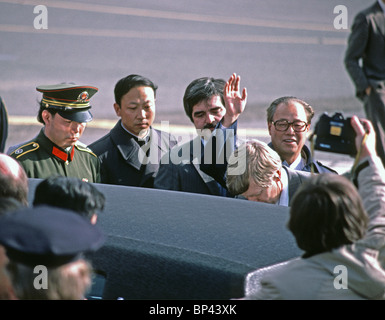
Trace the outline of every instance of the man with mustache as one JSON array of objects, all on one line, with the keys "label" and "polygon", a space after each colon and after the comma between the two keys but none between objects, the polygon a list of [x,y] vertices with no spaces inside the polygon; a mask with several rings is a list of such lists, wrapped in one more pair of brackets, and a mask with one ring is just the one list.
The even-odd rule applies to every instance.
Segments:
[{"label": "man with mustache", "polygon": [[162,158],[159,170],[154,183],[155,188],[205,194],[220,196],[230,196],[226,188],[222,186],[211,176],[203,172],[200,168],[200,164],[204,157],[203,149],[206,144],[210,139],[215,128],[224,128],[236,130],[237,120],[239,116],[243,111],[245,107],[247,98],[247,92],[244,87],[241,94],[234,95],[239,92],[240,77],[233,73],[227,83],[225,80],[206,77],[199,78],[191,82],[186,89],[183,99],[184,108],[187,115],[193,123],[198,133],[197,137],[182,145],[174,148]]},{"label": "man with mustache", "polygon": [[93,117],[89,109],[91,108],[90,98],[99,90],[92,86],[69,84],[53,85],[40,86],[35,89],[43,94],[37,118],[44,126],[36,137],[31,140],[9,148],[8,154],[19,162],[25,170],[28,178],[46,178],[52,175],[59,175],[63,176],[76,177],[89,182],[100,182],[100,164],[96,155],[85,145],[79,141],[86,127],[87,122],[91,121]]},{"label": "man with mustache", "polygon": [[101,164],[101,183],[153,188],[154,178],[158,170],[161,157],[173,147],[177,142],[173,136],[166,132],[155,129],[152,126],[155,116],[155,102],[157,86],[149,79],[140,75],[132,74],[121,79],[116,83],[114,91],[115,98],[114,109],[116,114],[120,119],[109,133],[92,143],[90,147],[99,157]]}]

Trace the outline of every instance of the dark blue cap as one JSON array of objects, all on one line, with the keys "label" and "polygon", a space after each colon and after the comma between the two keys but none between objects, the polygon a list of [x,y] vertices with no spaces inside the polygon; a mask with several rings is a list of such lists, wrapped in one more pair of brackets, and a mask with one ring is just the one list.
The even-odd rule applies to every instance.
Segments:
[{"label": "dark blue cap", "polygon": [[47,206],[37,206],[32,208],[24,208],[8,214],[0,218],[0,244],[6,248],[7,254],[10,260],[31,266],[44,265],[47,267],[53,267],[62,265],[78,259],[82,253],[97,250],[103,245],[105,238],[101,230],[96,226],[91,224],[88,220],[76,213],[70,210]]}]

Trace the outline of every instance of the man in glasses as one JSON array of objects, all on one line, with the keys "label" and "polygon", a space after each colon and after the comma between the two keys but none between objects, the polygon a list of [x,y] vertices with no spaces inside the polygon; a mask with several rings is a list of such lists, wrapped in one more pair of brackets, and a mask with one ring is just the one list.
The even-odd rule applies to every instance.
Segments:
[{"label": "man in glasses", "polygon": [[[337,173],[337,172],[312,159],[309,148],[305,145],[306,139],[314,113],[312,107],[305,102],[295,97],[281,97],[272,102],[267,111],[268,130],[272,140],[267,146],[276,152],[270,153],[260,145],[257,146],[250,142],[240,146],[227,159],[224,147],[213,142],[213,154],[217,153],[214,158],[223,159],[224,164],[219,164],[215,159],[210,163],[200,163],[201,170],[212,177],[227,190],[233,196],[261,202],[276,203],[287,206],[290,202],[290,197],[304,180],[308,178],[307,174],[313,170],[314,173]],[[274,154],[281,159],[277,167],[271,164],[275,161],[267,161]],[[257,175],[269,180],[267,184],[252,177]],[[252,168],[242,171],[242,163],[247,166],[253,161]],[[269,174],[273,174],[273,178],[268,179]],[[283,166],[285,170],[281,170],[279,166]],[[282,189],[285,191],[282,196]],[[302,170],[302,174],[297,173]]]},{"label": "man in glasses", "polygon": [[315,173],[326,173],[324,172],[338,173],[334,170],[327,167],[318,161],[313,160],[309,149],[305,144],[306,140],[306,136],[309,131],[314,112],[311,106],[302,100],[295,97],[286,96],[277,99],[273,101],[267,110],[267,118],[268,130],[271,137],[271,143],[268,145],[279,154],[282,160],[282,164],[292,169],[309,172],[313,169]]}]

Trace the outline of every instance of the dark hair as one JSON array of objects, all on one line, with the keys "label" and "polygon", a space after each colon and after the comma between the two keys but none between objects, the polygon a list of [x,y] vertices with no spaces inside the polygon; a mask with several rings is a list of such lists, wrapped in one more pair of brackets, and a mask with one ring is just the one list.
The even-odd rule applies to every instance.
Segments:
[{"label": "dark hair", "polygon": [[56,176],[52,176],[47,178],[38,184],[36,188],[33,203],[34,206],[44,204],[72,210],[80,214],[89,218],[94,214],[104,209],[105,201],[105,196],[93,185],[91,183],[85,182],[78,178],[72,177]]},{"label": "dark hair", "polygon": [[312,119],[314,116],[314,111],[313,109],[309,104],[302,100],[296,97],[292,96],[286,96],[278,98],[271,103],[267,110],[267,121],[268,123],[273,121],[273,119],[277,106],[283,103],[287,106],[290,103],[296,102],[302,105],[306,113],[307,117],[307,123],[310,124]]},{"label": "dark hair", "polygon": [[58,111],[57,109],[52,108],[48,108],[46,107],[46,103],[43,103],[42,99],[40,102],[40,107],[37,115],[37,119],[39,123],[45,124],[45,123],[42,116],[42,112],[45,110],[46,110],[54,116]]},{"label": "dark hair", "polygon": [[156,91],[158,87],[150,80],[149,79],[139,75],[133,74],[132,74],[119,80],[116,84],[114,89],[115,101],[120,107],[121,103],[121,100],[123,96],[133,88],[138,87],[150,87],[153,89],[154,93],[154,97],[156,97]]},{"label": "dark hair", "polygon": [[183,102],[186,115],[193,121],[192,114],[193,107],[200,102],[207,100],[213,96],[219,95],[224,106],[225,105],[224,96],[224,88],[226,81],[222,79],[216,79],[207,77],[203,77],[195,80],[190,83],[186,89],[183,99]]},{"label": "dark hair", "polygon": [[364,237],[368,221],[368,216],[364,208],[359,194],[356,188],[348,179],[343,176],[333,174],[323,173],[312,177],[299,188],[292,201],[290,211],[290,218],[288,223],[288,227],[295,237],[298,247],[305,251],[305,257],[324,252],[326,252],[343,245],[350,244]]}]

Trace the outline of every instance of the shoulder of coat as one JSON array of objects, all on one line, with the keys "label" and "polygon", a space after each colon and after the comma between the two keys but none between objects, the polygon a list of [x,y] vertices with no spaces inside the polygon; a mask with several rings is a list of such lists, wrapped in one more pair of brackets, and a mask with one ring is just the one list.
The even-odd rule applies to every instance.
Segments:
[{"label": "shoulder of coat", "polygon": [[86,152],[96,157],[97,157],[88,146],[83,143],[78,141],[75,145],[76,149],[80,150],[78,151]]},{"label": "shoulder of coat", "polygon": [[30,141],[30,142],[23,144],[22,145],[17,147],[10,155],[11,156],[17,159],[18,159],[24,156],[25,155],[35,151],[39,149],[40,145],[36,142],[34,141]]}]

